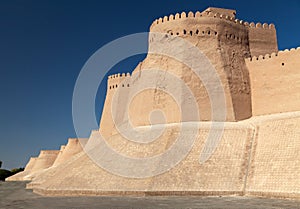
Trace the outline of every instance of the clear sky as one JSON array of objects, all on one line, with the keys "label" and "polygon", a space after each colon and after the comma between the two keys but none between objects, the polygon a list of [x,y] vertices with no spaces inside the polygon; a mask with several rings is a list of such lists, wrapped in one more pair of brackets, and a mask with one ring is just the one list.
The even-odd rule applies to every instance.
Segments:
[{"label": "clear sky", "polygon": [[[35,0],[1,0],[0,5],[0,141],[0,159],[3,163],[4,168],[24,167],[30,156],[37,156],[41,149],[59,149],[60,145],[66,143],[68,137],[76,137],[73,126],[72,117],[72,94],[76,79],[83,65],[92,54],[103,45],[117,38],[137,32],[147,32],[152,21],[159,17],[184,11],[201,11],[210,6],[237,9],[237,18],[247,21],[274,23],[276,25],[279,47],[281,49],[296,47],[300,46],[300,0],[278,0],[274,1],[260,0],[245,1],[237,0],[157,0],[147,1],[137,0],[115,1],[91,1]],[[112,69],[112,73],[119,72],[131,72],[144,56],[139,56],[129,59]],[[105,82],[103,82],[98,93],[96,109],[99,120],[106,90]]]}]

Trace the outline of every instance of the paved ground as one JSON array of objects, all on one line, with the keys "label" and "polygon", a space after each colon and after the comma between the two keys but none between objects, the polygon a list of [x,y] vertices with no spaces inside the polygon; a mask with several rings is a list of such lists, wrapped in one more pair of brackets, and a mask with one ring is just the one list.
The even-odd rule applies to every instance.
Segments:
[{"label": "paved ground", "polygon": [[235,209],[239,208],[256,209],[260,208],[267,209],[291,208],[300,209],[300,201],[296,201],[275,199],[250,198],[248,197],[42,197],[31,192],[31,190],[25,190],[25,182],[0,182],[0,209],[17,209],[21,208],[28,209],[44,209],[61,208],[76,209],[80,208],[88,209],[95,208],[99,209],[103,208],[108,209],[129,209],[168,208],[172,209],[179,208],[177,209],[190,208],[230,208]]}]

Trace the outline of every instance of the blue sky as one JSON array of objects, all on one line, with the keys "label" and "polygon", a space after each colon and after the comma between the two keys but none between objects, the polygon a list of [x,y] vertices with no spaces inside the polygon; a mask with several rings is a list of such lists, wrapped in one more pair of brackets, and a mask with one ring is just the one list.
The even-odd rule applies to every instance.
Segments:
[{"label": "blue sky", "polygon": [[[277,30],[278,41],[280,49],[296,47],[300,46],[300,1],[295,0],[285,1],[270,1],[206,0],[184,0],[160,0],[144,1],[138,0],[116,1],[59,1],[1,0],[0,5],[0,141],[0,158],[5,168],[23,167],[31,155],[36,157],[41,149],[59,149],[60,145],[67,143],[67,138],[76,136],[74,131],[72,119],[72,94],[76,79],[83,65],[92,54],[103,45],[117,38],[134,33],[148,31],[150,25],[154,19],[177,12],[188,11],[201,11],[211,6],[237,9],[237,18],[247,21],[275,23]],[[120,72],[131,72],[138,63],[145,56],[136,56],[122,62],[110,71],[113,73]],[[96,104],[97,117],[100,119],[106,88],[104,81],[100,86]]]}]

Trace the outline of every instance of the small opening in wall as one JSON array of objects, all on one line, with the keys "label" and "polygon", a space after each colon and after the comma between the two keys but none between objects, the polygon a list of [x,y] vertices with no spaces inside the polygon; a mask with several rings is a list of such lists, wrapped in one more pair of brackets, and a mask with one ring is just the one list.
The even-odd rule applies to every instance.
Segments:
[{"label": "small opening in wall", "polygon": [[286,63],[282,63],[282,66],[286,65],[284,64]]},{"label": "small opening in wall", "polygon": [[196,34],[199,34],[199,30],[196,30]]},{"label": "small opening in wall", "polygon": [[114,88],[114,85],[111,87]]},{"label": "small opening in wall", "polygon": [[109,88],[111,89],[111,85]]},{"label": "small opening in wall", "polygon": [[215,36],[216,35],[219,33],[215,32]]},{"label": "small opening in wall", "polygon": [[186,34],[186,30],[183,30],[183,34]]},{"label": "small opening in wall", "polygon": [[173,32],[171,32],[171,35],[173,35]]},{"label": "small opening in wall", "polygon": [[176,34],[177,35],[179,35],[178,31]]},{"label": "small opening in wall", "polygon": [[127,87],[129,87],[129,84],[127,84]]},{"label": "small opening in wall", "polygon": [[209,34],[207,35],[210,35],[210,31],[206,32]]},{"label": "small opening in wall", "polygon": [[191,30],[190,33],[191,37],[193,33]]},{"label": "small opening in wall", "polygon": [[124,84],[122,84],[122,87],[124,87]]},{"label": "small opening in wall", "polygon": [[119,85],[116,85],[116,89],[118,86]]}]

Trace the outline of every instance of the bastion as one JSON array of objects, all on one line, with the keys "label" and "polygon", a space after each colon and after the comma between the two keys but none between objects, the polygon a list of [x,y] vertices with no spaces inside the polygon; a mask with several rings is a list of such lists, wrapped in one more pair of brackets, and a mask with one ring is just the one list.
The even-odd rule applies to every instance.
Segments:
[{"label": "bastion", "polygon": [[[106,143],[121,155],[133,158],[143,158],[152,157],[168,151],[179,136],[187,141],[196,136],[190,151],[180,162],[170,169],[158,175],[132,178],[113,173],[101,167],[73,141],[69,141],[68,145],[62,149],[53,166],[32,180],[28,187],[37,193],[50,196],[104,195],[250,195],[300,199],[300,48],[278,51],[276,29],[274,24],[251,23],[237,19],[235,10],[210,7],[202,12],[177,13],[157,19],[150,25],[149,50],[169,45],[174,47],[178,38],[186,41],[202,52],[216,72],[224,93],[226,118],[222,118],[217,114],[216,118],[212,118],[212,105],[210,93],[205,87],[205,83],[186,64],[165,55],[150,53],[131,73],[110,75],[107,81],[107,92],[99,129],[92,131],[84,149],[98,151],[97,139],[103,135]],[[200,117],[199,120],[191,120],[187,116],[183,121],[180,109],[191,99],[184,93],[182,86],[176,86],[171,90],[180,98],[179,102],[163,90],[169,87],[167,82],[169,73],[183,81],[193,94]],[[149,135],[160,133],[162,125],[159,120],[153,125],[149,119],[149,115],[157,110],[163,111],[165,118],[164,131],[153,141],[147,144],[129,140],[116,128],[120,125],[127,127],[131,126],[138,131],[150,130]],[[186,56],[190,51],[178,46],[177,51],[178,57],[185,57],[195,66],[206,67],[204,62]],[[154,89],[141,90],[141,82],[151,78],[147,76],[152,69],[159,69],[163,72],[154,74],[150,81],[156,85]],[[151,167],[154,171],[166,166],[163,160],[144,167]],[[209,141],[210,133],[217,133],[222,131],[218,141]],[[67,151],[72,145],[77,152]],[[33,170],[41,164],[36,162],[32,169]],[[212,126],[214,122],[223,126]],[[133,168],[128,165],[128,173]],[[140,93],[133,97],[133,92]],[[212,87],[218,83],[210,83]],[[189,112],[192,118],[194,112]]]}]

